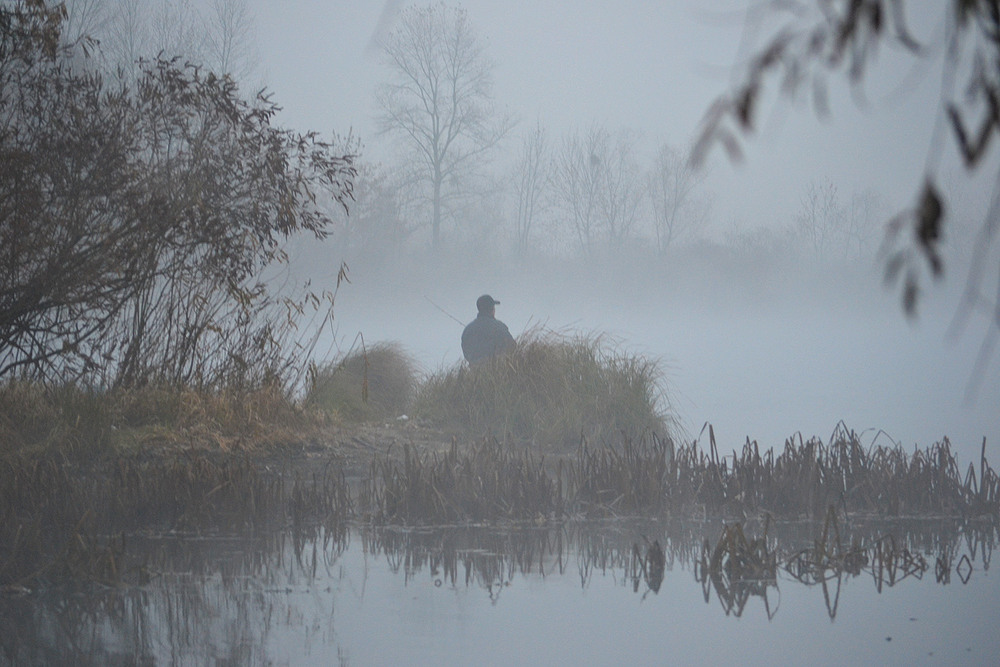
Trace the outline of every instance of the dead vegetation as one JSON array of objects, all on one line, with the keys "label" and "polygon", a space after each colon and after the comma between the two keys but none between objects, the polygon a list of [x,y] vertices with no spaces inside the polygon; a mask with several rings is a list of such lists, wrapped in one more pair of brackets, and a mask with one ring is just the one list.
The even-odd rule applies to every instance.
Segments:
[{"label": "dead vegetation", "polygon": [[830,443],[789,439],[781,453],[761,452],[753,441],[728,457],[720,457],[711,427],[708,452],[697,441],[676,448],[671,440],[654,437],[595,447],[584,441],[574,455],[547,460],[527,447],[490,438],[462,452],[455,443],[447,454],[423,455],[405,446],[402,459],[388,454],[374,458],[361,503],[367,517],[376,522],[434,524],[479,520],[627,516],[644,515],[741,517],[766,515],[779,519],[823,519],[831,506],[855,516],[904,517],[950,517],[994,521],[1000,518],[1000,480],[986,459],[984,442],[978,472],[972,463],[963,477],[947,439],[908,455],[898,446],[875,445],[864,449],[856,433],[839,424]]},{"label": "dead vegetation", "polygon": [[[704,507],[709,513],[767,513],[782,518],[807,517],[821,520],[831,504],[851,513],[893,516],[996,516],[1000,501],[1000,480],[986,459],[984,438],[978,474],[971,462],[964,476],[947,438],[923,450],[917,449],[910,455],[899,446],[873,444],[865,449],[856,433],[840,423],[826,445],[818,439],[788,438],[782,451],[762,450],[755,441],[747,441],[739,451],[734,450],[730,456],[721,456],[710,425],[708,452],[701,449],[697,442],[677,448],[668,489],[669,506],[678,509]],[[647,458],[656,457],[656,452],[648,452]]]},{"label": "dead vegetation", "polygon": [[0,386],[0,452],[79,454],[88,458],[161,447],[194,445],[223,450],[265,449],[315,437],[326,426],[392,423],[400,417],[453,431],[473,440],[489,437],[528,443],[547,451],[572,451],[583,437],[594,443],[669,434],[670,418],[661,372],[656,362],[617,350],[605,336],[573,337],[539,329],[522,335],[515,353],[474,369],[464,364],[420,379],[416,364],[397,343],[382,342],[352,350],[328,364],[312,369],[310,386],[303,397],[292,396],[277,383],[260,385],[253,389],[212,388],[197,390],[182,386],[152,384],[124,389],[9,381]]},{"label": "dead vegetation", "polygon": [[376,523],[439,524],[473,520],[523,520],[546,519],[562,513],[561,481],[547,472],[543,459],[526,450],[518,451],[494,439],[490,439],[460,455],[456,442],[446,455],[421,455],[408,446],[404,447],[402,461],[388,454],[374,457],[369,476],[363,487],[361,505],[366,510],[368,519]]},{"label": "dead vegetation", "polygon": [[[580,519],[649,516],[827,520],[823,536],[812,551],[796,560],[799,575],[836,568],[849,572],[872,559],[841,541],[836,516],[893,518],[938,517],[996,525],[1000,519],[999,480],[982,451],[979,469],[971,464],[963,477],[947,440],[907,455],[898,446],[862,448],[855,433],[840,426],[832,443],[789,440],[781,454],[760,453],[755,443],[747,443],[740,454],[720,458],[711,429],[708,452],[696,442],[676,448],[670,440],[655,438],[594,447],[584,442],[573,456],[546,458],[529,447],[487,438],[470,447],[460,447],[456,439],[446,452],[423,452],[408,444],[399,452],[374,453],[364,478],[351,481],[334,458],[304,474],[269,468],[259,457],[189,450],[162,457],[108,459],[86,467],[53,457],[6,456],[0,470],[0,584],[88,575],[101,580],[120,577],[123,565],[120,535],[136,531],[231,530],[234,526],[323,525],[333,532],[354,520],[377,525],[444,525],[484,521],[546,524]],[[763,545],[732,528],[713,551],[704,571],[717,573],[712,584],[729,596],[743,596],[730,582],[748,580],[734,572],[756,572],[753,580],[767,579],[774,568]],[[912,566],[883,556],[895,552],[892,544],[880,543],[887,576]],[[646,578],[657,557],[651,543],[639,550]]]},{"label": "dead vegetation", "polygon": [[594,442],[617,441],[623,437],[639,438],[651,432],[669,435],[670,418],[662,373],[657,361],[622,351],[606,335],[570,336],[543,329],[533,329],[519,337],[514,351],[491,362],[473,367],[462,364],[432,375],[419,387],[413,409],[415,414],[433,423],[459,426],[471,437],[493,437],[534,444],[547,450],[572,451],[582,437]]},{"label": "dead vegetation", "polygon": [[317,411],[334,418],[350,422],[363,422],[393,419],[407,412],[417,385],[416,365],[399,344],[386,342],[366,347],[362,341],[361,349],[350,353],[318,369],[304,403],[307,410]]},{"label": "dead vegetation", "polygon": [[0,385],[0,456],[65,457],[90,461],[96,458],[156,454],[162,450],[195,447],[227,452],[267,451],[295,444],[316,433],[321,423],[307,415],[276,384],[243,391],[219,389],[198,391],[191,388],[155,385],[129,389],[103,389],[73,385],[47,386],[32,382],[12,381]]}]

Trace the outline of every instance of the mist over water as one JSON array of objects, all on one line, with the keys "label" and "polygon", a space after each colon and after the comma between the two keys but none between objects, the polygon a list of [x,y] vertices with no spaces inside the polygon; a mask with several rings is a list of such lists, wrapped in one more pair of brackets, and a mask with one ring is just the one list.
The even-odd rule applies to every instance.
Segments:
[{"label": "mist over water", "polygon": [[[948,337],[965,271],[955,267],[950,282],[928,284],[916,318],[908,319],[901,310],[898,290],[885,288],[877,261],[834,264],[803,261],[763,262],[734,258],[716,248],[683,249],[664,259],[524,260],[458,255],[411,255],[398,260],[349,259],[351,282],[340,289],[335,306],[335,336],[327,336],[316,350],[327,360],[359,342],[399,341],[428,374],[461,362],[460,326],[475,317],[475,298],[487,292],[502,302],[496,312],[516,336],[539,326],[570,334],[604,334],[613,348],[660,360],[670,407],[687,440],[698,436],[705,422],[712,423],[722,451],[740,447],[747,438],[779,450],[793,433],[827,440],[839,420],[861,434],[866,447],[878,436],[880,444],[926,447],[948,436],[963,465],[979,458],[983,437],[987,439],[987,457],[995,459],[1000,433],[1000,362],[991,357],[974,397],[967,397],[985,330],[977,319],[960,337]],[[312,273],[317,286],[333,279],[340,261],[335,247],[313,243],[299,255],[298,268]]]}]

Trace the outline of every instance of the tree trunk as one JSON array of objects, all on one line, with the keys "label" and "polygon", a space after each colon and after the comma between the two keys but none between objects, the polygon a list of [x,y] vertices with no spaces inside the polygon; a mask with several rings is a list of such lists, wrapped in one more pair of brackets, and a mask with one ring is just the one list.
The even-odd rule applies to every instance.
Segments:
[{"label": "tree trunk", "polygon": [[432,223],[432,248],[436,251],[440,249],[441,204],[441,177],[438,173],[434,178],[432,201],[433,208]]}]

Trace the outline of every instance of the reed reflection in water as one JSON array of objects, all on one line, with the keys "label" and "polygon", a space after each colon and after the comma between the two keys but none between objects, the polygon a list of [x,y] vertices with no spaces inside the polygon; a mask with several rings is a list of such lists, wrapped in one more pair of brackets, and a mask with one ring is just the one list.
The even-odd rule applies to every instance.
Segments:
[{"label": "reed reflection in water", "polygon": [[568,523],[547,527],[460,526],[430,529],[320,526],[254,536],[131,538],[145,555],[150,578],[146,584],[117,588],[64,588],[0,597],[1,664],[367,664],[396,660],[412,663],[496,663],[572,659],[585,664],[631,657],[640,663],[714,660],[770,642],[791,656],[837,648],[834,661],[931,658],[979,664],[1000,649],[993,627],[1000,586],[988,570],[998,530],[993,524],[919,520],[886,522],[851,520],[831,510],[824,523],[751,520],[740,523],[642,520]]}]

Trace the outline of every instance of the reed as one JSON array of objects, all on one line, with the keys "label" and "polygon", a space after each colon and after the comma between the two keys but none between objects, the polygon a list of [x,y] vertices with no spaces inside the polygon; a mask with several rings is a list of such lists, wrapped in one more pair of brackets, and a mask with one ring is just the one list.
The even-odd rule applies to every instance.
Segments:
[{"label": "reed", "polygon": [[516,442],[487,437],[467,451],[460,451],[456,439],[447,453],[422,455],[406,444],[400,457],[390,453],[374,456],[361,496],[362,517],[380,523],[426,524],[495,519],[549,520],[565,516],[613,517],[651,515],[722,517],[768,516],[777,519],[824,519],[832,506],[854,517],[914,517],[947,516],[971,521],[1000,522],[996,474],[982,453],[978,475],[973,465],[963,478],[948,441],[908,454],[898,447],[873,446],[865,450],[854,433],[838,425],[832,443],[789,438],[782,453],[762,452],[755,442],[748,441],[740,451],[722,457],[710,426],[707,452],[696,441],[676,448],[672,440],[651,436],[641,440],[624,439],[615,445],[592,446],[584,440],[573,457],[557,457],[552,464]]},{"label": "reed", "polygon": [[673,441],[650,434],[647,439],[639,440],[625,439],[619,447],[592,447],[584,440],[569,469],[570,504],[579,510],[602,513],[610,512],[630,514],[662,510],[668,502],[674,454]]},{"label": "reed", "polygon": [[574,469],[572,490],[598,507],[624,503],[630,509],[644,508],[682,515],[742,516],[765,513],[778,518],[811,518],[822,521],[829,506],[836,505],[853,514],[889,516],[952,516],[996,520],[1000,514],[1000,481],[986,458],[984,440],[978,473],[972,463],[963,477],[948,439],[908,455],[900,446],[874,445],[864,448],[857,434],[839,423],[827,445],[818,439],[788,438],[782,451],[762,450],[754,440],[728,455],[722,455],[709,424],[707,450],[696,441],[678,446],[654,439],[622,445],[614,451],[592,452],[584,448]]},{"label": "reed", "polygon": [[422,456],[405,444],[402,461],[388,454],[374,457],[361,501],[370,519],[376,523],[437,524],[474,520],[525,520],[546,519],[562,512],[560,483],[546,472],[544,460],[525,449],[519,451],[493,438],[487,438],[468,452],[460,454],[455,440],[447,454]]}]

